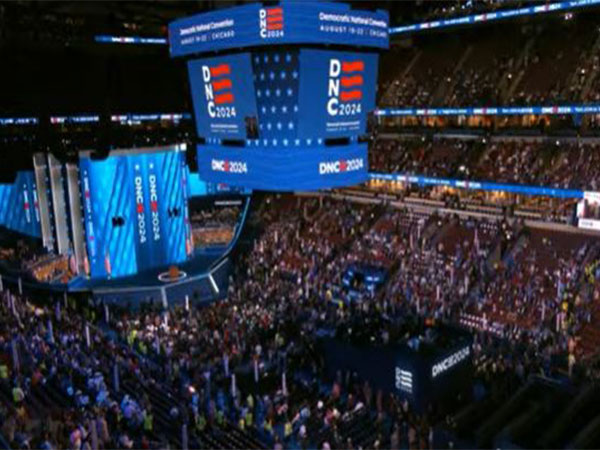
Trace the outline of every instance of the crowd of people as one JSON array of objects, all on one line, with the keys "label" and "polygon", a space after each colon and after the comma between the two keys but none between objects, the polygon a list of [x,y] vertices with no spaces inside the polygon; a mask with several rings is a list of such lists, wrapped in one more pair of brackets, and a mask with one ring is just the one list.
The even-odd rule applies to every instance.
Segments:
[{"label": "crowd of people", "polygon": [[38,258],[38,260],[30,264],[29,271],[35,280],[46,283],[59,283],[66,284],[77,275],[77,271],[75,265],[74,257],[70,257],[66,255],[53,255],[49,254]]},{"label": "crowd of people", "polygon": [[30,237],[26,238],[22,236],[16,238],[16,234],[3,228],[0,237],[0,264],[4,270],[15,273],[26,273],[28,277],[44,283],[66,283],[76,275],[76,269],[74,266],[74,258],[67,255],[57,255],[49,253]]},{"label": "crowd of people", "polygon": [[503,183],[527,184],[567,189],[597,190],[600,177],[598,143],[572,140],[550,139],[542,141],[523,139],[455,139],[389,138],[381,137],[372,144],[370,155],[370,169],[377,172],[456,178],[475,181],[493,181]]},{"label": "crowd of people", "polygon": [[[597,29],[593,17],[580,16],[572,20],[564,21],[558,33],[555,26],[531,28],[512,23],[494,29],[478,30],[476,41],[471,36],[462,40],[454,33],[443,40],[415,40],[410,53],[406,50],[400,53],[393,51],[382,57],[384,71],[397,75],[382,85],[380,107],[428,107],[517,106],[580,103],[591,101],[597,96],[598,84]],[[465,39],[470,45],[464,45]]]},{"label": "crowd of people", "polygon": [[[464,325],[464,317],[471,317],[476,367],[484,385],[501,378],[509,396],[511,383],[524,383],[529,374],[567,372],[574,377],[581,357],[586,358],[579,343],[592,323],[591,306],[600,301],[597,264],[600,249],[593,239],[531,229],[521,224],[418,213],[380,204],[357,204],[328,197],[312,198],[272,196],[263,201],[250,219],[263,231],[239,257],[225,300],[198,308],[188,305],[166,311],[149,304],[137,312],[101,305],[87,299],[30,297],[6,290],[1,294],[0,319],[0,435],[15,448],[164,448],[168,446],[196,448],[232,447],[237,448],[428,448],[454,445],[446,425],[461,404],[458,400],[453,411],[439,405],[419,414],[395,395],[376,390],[354,373],[327,374],[319,347],[319,337],[326,330],[344,340],[366,335],[373,346],[400,340],[415,323],[431,320]],[[390,277],[382,288],[351,298],[341,282],[343,268],[360,261],[383,267]]]},{"label": "crowd of people", "polygon": [[[457,393],[452,400],[417,409],[397,392],[386,392],[352,370],[330,372],[322,348],[323,336],[377,348],[406,342],[416,331],[442,324],[466,330],[472,338],[473,394],[507,400],[536,374],[560,380],[574,389],[600,377],[597,358],[600,341],[600,244],[594,236],[567,231],[551,224],[539,229],[510,214],[435,211],[422,205],[415,207],[362,189],[363,198],[345,198],[345,191],[307,195],[261,195],[248,221],[252,233],[233,250],[234,267],[222,299],[209,304],[142,304],[138,310],[101,303],[85,294],[66,295],[28,291],[0,279],[0,448],[84,449],[133,448],[226,448],[411,449],[452,448],[457,444],[456,423],[471,398]],[[600,101],[597,23],[584,14],[562,28],[527,27],[513,23],[487,30],[467,46],[458,38],[417,38],[383,57],[384,72],[398,74],[379,86],[380,107],[536,105]],[[599,144],[592,139],[517,138],[508,136],[418,137],[378,136],[369,149],[369,171],[596,191],[600,189]],[[2,270],[28,270],[38,281],[66,283],[75,271],[70,257],[41,256],[41,250],[22,241],[0,245]],[[193,141],[190,120],[170,125],[112,124],[111,137],[117,147],[135,148]],[[190,214],[194,243],[197,247],[226,246],[239,231],[241,207],[214,208]],[[25,20],[0,33],[0,40],[19,34],[36,43],[47,38],[69,44],[85,38],[83,19],[49,15],[32,28],[37,12],[28,13]],[[44,138],[62,158],[81,148],[104,148],[99,123],[52,128]],[[489,1],[433,9],[436,18],[518,6],[521,1]],[[365,268],[383,276],[367,290],[344,281],[349,269]],[[38,151],[38,137],[20,134],[0,136],[0,147]],[[0,25],[15,15],[16,9],[0,5]]]},{"label": "crowd of people", "polygon": [[190,220],[192,228],[194,247],[199,248],[204,248],[214,246],[225,246],[229,244],[234,236],[236,228],[239,224],[241,209],[236,206],[229,206],[225,207],[219,206],[215,206],[211,208],[203,208],[192,212]]},{"label": "crowd of people", "polygon": [[[417,5],[418,16],[413,20],[427,20],[441,18],[447,18],[472,14],[489,13],[506,9],[518,8],[525,4],[520,0],[484,0],[479,2],[471,1],[460,2],[462,1],[440,3],[439,5],[421,4]],[[424,9],[421,12],[420,8]]]}]

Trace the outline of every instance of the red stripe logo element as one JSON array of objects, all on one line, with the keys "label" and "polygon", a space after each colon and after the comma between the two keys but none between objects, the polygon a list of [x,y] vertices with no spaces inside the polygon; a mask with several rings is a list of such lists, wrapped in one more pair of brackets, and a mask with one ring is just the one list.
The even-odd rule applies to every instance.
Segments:
[{"label": "red stripe logo element", "polygon": [[361,100],[362,96],[362,94],[360,90],[354,90],[352,91],[342,91],[340,94],[340,98],[342,102],[346,102],[355,101]]},{"label": "red stripe logo element", "polygon": [[[327,88],[328,98],[326,107],[328,115],[334,117],[340,115],[354,118],[362,114],[362,87],[364,83],[364,79],[361,73],[365,68],[364,61],[360,60],[348,61],[333,58],[329,60],[329,76]],[[343,163],[340,170],[344,171]]]},{"label": "red stripe logo element", "polygon": [[282,7],[274,7],[270,8],[261,8],[259,11],[259,21],[260,35],[262,39],[280,38],[284,36],[284,13]]},{"label": "red stripe logo element", "polygon": [[341,83],[342,87],[347,88],[353,87],[356,86],[361,86],[363,83],[363,79],[361,75],[357,75],[353,76],[345,76],[341,77]]},{"label": "red stripe logo element", "polygon": [[232,118],[236,117],[236,113],[233,89],[233,80],[231,74],[233,69],[229,63],[218,63],[214,66],[202,65],[202,76],[204,84],[204,94],[206,98],[206,105],[208,114],[212,119],[217,118]]},{"label": "red stripe logo element", "polygon": [[226,89],[231,89],[232,87],[232,83],[230,79],[227,78],[216,81],[213,81],[212,84],[214,90],[216,91],[220,91]]},{"label": "red stripe logo element", "polygon": [[276,8],[272,8],[266,9],[266,13],[267,17],[271,16],[275,16],[277,15],[282,16],[283,14],[283,9],[280,7],[274,7]]},{"label": "red stripe logo element", "polygon": [[234,103],[234,97],[232,93],[223,93],[225,94],[220,94],[215,96],[215,102],[217,105],[226,104],[230,104]]},{"label": "red stripe logo element", "polygon": [[343,62],[342,65],[342,72],[346,73],[353,72],[364,71],[364,65],[363,61],[355,61],[353,62]]},{"label": "red stripe logo element", "polygon": [[210,68],[210,73],[212,77],[217,77],[230,74],[230,68],[229,64],[223,64]]}]

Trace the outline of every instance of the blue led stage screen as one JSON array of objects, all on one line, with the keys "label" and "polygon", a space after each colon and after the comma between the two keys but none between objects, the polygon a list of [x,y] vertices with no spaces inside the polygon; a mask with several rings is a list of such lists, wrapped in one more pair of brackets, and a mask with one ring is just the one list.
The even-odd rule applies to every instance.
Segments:
[{"label": "blue led stage screen", "polygon": [[187,217],[187,183],[184,162],[184,154],[173,148],[168,150],[140,153],[135,152],[114,154],[99,162],[83,156],[80,160],[80,168],[85,226],[90,271],[93,278],[117,277],[131,275],[151,268],[184,261],[190,249],[189,244],[190,235]]},{"label": "blue led stage screen", "polygon": [[40,215],[37,192],[34,173],[27,171],[19,171],[13,184],[0,184],[0,225],[17,232],[35,237],[41,237]]}]

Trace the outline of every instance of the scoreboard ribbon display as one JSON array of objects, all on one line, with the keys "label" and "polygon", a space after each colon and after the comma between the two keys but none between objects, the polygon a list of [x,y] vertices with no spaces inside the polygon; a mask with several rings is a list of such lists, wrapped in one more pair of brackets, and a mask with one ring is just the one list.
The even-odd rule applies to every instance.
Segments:
[{"label": "scoreboard ribbon display", "polygon": [[485,107],[445,108],[388,108],[378,109],[375,113],[376,116],[388,117],[399,116],[463,116],[484,115],[491,116],[514,115],[563,115],[570,114],[574,115],[585,114],[600,114],[600,104],[585,104],[583,105],[565,105],[537,106],[495,107],[497,106]]},{"label": "scoreboard ribbon display", "polygon": [[188,61],[188,71],[196,120],[198,135],[202,137],[215,136],[225,138],[242,139],[246,137],[246,127],[245,120],[249,117],[256,117],[256,102],[254,93],[253,76],[250,53],[239,54],[198,60]]},{"label": "scoreboard ribbon display", "polygon": [[303,49],[300,53],[300,66],[301,70],[299,104],[299,136],[341,137],[365,133],[367,113],[375,110],[375,89],[377,78],[377,66],[378,58],[376,54]]},{"label": "scoreboard ribbon display", "polygon": [[264,7],[260,4],[250,4],[213,12],[200,14],[174,21],[169,26],[169,40],[171,56],[181,56],[197,53],[262,45],[285,44],[332,44],[388,48],[388,13],[382,10],[372,11],[353,10],[347,4],[309,1],[300,2],[283,2],[276,6]]},{"label": "scoreboard ribbon display", "polygon": [[80,174],[82,187],[84,219],[90,271],[93,278],[117,277],[135,274],[141,271],[184,261],[186,257],[187,216],[186,187],[182,180],[184,176],[183,153],[172,148],[165,151],[109,155],[106,160],[98,161],[85,157],[80,158]]},{"label": "scoreboard ribbon display", "polygon": [[583,198],[584,192],[579,190],[549,187],[489,182],[485,181],[449,179],[420,175],[381,173],[372,172],[368,174],[371,180],[388,181],[393,181],[424,186],[444,186],[463,189],[502,192],[539,196],[544,196],[560,198]]}]

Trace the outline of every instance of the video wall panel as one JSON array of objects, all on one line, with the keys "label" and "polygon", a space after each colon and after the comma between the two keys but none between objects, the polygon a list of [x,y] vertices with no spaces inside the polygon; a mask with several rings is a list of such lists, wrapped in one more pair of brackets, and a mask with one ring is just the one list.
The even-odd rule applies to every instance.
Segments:
[{"label": "video wall panel", "polygon": [[219,183],[246,188],[284,191],[301,190],[310,190],[358,184],[365,181],[368,175],[367,143],[357,143],[352,145],[320,147],[308,147],[304,146],[279,148],[275,151],[268,147],[257,147],[252,149],[206,145],[197,145],[198,171],[201,179],[207,182]]},{"label": "video wall panel", "polygon": [[142,153],[133,151],[110,155],[104,160],[96,161],[87,156],[80,157],[80,170],[86,238],[90,271],[92,278],[117,277],[131,275],[152,268],[185,261],[187,257],[186,241],[189,237],[187,218],[187,200],[184,169],[184,154],[174,147],[167,149]]},{"label": "video wall panel", "polygon": [[35,181],[35,176],[33,171],[19,171],[13,184],[0,184],[0,225],[17,232],[34,237],[41,237],[41,226],[39,206],[37,189]]},{"label": "video wall panel", "polygon": [[375,91],[377,79],[378,54],[306,49],[302,49],[300,53],[299,121],[299,137],[320,136],[326,138],[343,137],[364,134],[366,130],[367,114],[375,110]]},{"label": "video wall panel", "polygon": [[188,73],[190,81],[198,136],[203,137],[214,137],[234,139],[246,139],[246,120],[256,116],[256,102],[255,98],[251,57],[249,53],[239,54],[188,61]]}]

